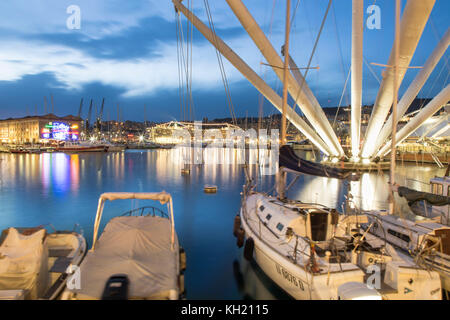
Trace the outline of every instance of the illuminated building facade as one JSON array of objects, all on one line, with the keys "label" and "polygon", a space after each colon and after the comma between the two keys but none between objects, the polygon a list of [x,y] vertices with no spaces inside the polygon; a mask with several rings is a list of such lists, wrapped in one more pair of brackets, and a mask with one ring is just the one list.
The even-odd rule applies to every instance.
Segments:
[{"label": "illuminated building facade", "polygon": [[74,116],[58,117],[52,114],[48,114],[43,116],[30,116],[22,118],[13,118],[2,120],[0,120],[0,142],[9,144],[44,143],[51,141],[78,141],[79,139],[82,128],[82,119]]},{"label": "illuminated building facade", "polygon": [[[159,124],[152,127],[146,129],[146,134],[149,140],[156,143],[161,144],[177,144],[183,142],[183,138],[173,134],[180,130],[187,130],[193,138],[195,134],[194,132],[195,128],[194,123],[190,122],[180,122],[172,121],[165,123]],[[234,130],[241,129],[237,126],[232,124],[226,123],[201,123],[202,138],[206,130],[217,130],[221,134],[220,138],[225,139],[227,136],[229,130]],[[204,142],[210,142],[207,138]]]}]

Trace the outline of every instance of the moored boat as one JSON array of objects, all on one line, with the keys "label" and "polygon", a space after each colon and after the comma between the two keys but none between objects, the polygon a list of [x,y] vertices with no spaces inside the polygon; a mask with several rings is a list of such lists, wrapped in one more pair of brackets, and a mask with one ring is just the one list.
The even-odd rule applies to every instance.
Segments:
[{"label": "moored boat", "polygon": [[54,151],[63,152],[77,153],[80,152],[106,152],[109,150],[109,146],[103,144],[87,143],[67,143],[61,146],[57,146]]},{"label": "moored boat", "polygon": [[450,178],[447,173],[445,177],[436,177],[430,180],[430,192],[422,192],[404,187],[398,187],[398,193],[408,201],[408,205],[415,214],[428,218],[436,219],[439,223],[450,226]]},{"label": "moored boat", "polygon": [[0,300],[46,299],[51,300],[58,298],[65,286],[72,267],[79,265],[83,259],[86,252],[86,241],[81,234],[68,231],[56,231],[49,234],[43,227],[31,228],[16,228],[12,227],[3,231],[0,238]]},{"label": "moored boat", "polygon": [[366,212],[370,223],[373,225],[369,232],[377,236],[385,238],[390,244],[404,252],[407,259],[428,270],[432,270],[440,275],[444,298],[450,299],[450,227],[439,223],[432,219],[424,219],[413,221],[397,216],[389,215],[386,211],[380,210],[376,211]]},{"label": "moored boat", "polygon": [[[171,196],[164,192],[159,193],[105,193],[100,196],[94,227],[93,244],[80,268],[81,279],[79,288],[67,288],[61,298],[71,300],[146,299],[159,300],[180,298],[184,291],[184,279],[185,257],[183,251],[180,247],[175,230]],[[107,224],[101,236],[97,239],[105,201],[133,199],[158,201],[162,204],[167,204],[167,213],[155,207],[143,207],[128,212],[121,216],[111,219]]]},{"label": "moored boat", "polygon": [[23,154],[28,153],[28,151],[21,147],[11,147],[9,150],[10,153],[17,154]]},{"label": "moored boat", "polygon": [[[306,204],[299,201],[285,199],[281,200],[246,188],[244,193],[240,217],[243,232],[245,236],[244,257],[255,260],[258,265],[279,287],[296,299],[417,299],[441,299],[441,286],[439,276],[436,272],[430,272],[404,257],[381,238],[371,234],[361,228],[362,224],[369,222],[366,215],[343,215],[334,210],[317,204]],[[379,277],[376,285],[371,285],[369,275],[375,271]]]}]

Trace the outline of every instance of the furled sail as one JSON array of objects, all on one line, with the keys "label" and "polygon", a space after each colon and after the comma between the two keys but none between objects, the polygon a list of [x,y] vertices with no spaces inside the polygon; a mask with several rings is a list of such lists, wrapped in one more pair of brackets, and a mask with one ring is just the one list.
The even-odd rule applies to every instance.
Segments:
[{"label": "furled sail", "polygon": [[409,205],[411,205],[418,201],[424,200],[432,205],[439,206],[450,205],[450,197],[425,192],[421,192],[405,187],[398,186],[398,192],[399,196],[403,197],[407,200]]},{"label": "furled sail", "polygon": [[341,169],[328,166],[306,160],[299,157],[295,154],[291,146],[285,145],[280,147],[279,160],[279,164],[280,168],[284,167],[290,171],[317,176],[333,178],[342,179],[349,179],[354,180],[360,178],[350,172],[346,172]]}]

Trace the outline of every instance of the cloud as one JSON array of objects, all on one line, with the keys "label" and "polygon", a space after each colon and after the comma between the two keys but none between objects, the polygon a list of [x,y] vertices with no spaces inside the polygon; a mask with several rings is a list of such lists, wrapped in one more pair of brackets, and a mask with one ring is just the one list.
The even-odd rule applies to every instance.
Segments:
[{"label": "cloud", "polygon": [[[0,45],[0,81],[14,82],[33,75],[50,74],[55,81],[49,81],[46,85],[64,89],[71,93],[85,90],[90,84],[98,83],[107,87],[117,88],[124,98],[135,98],[154,94],[161,90],[175,91],[179,85],[175,28],[175,13],[171,0],[136,0],[132,1],[112,0],[63,0],[44,2],[40,0],[0,0],[0,31],[2,38]],[[351,29],[351,3],[335,3],[337,19],[336,27],[330,12],[311,66],[319,66],[321,70],[310,70],[307,78],[308,84],[321,102],[335,96],[328,105],[338,103],[350,63],[351,39],[348,35]],[[250,66],[275,88],[280,82],[269,67],[261,66],[259,62],[266,62],[225,1],[209,1],[217,32]],[[314,42],[328,2],[301,1],[291,35],[291,54],[300,67],[305,67],[310,57]],[[196,31],[193,46],[193,88],[207,93],[212,90],[222,90],[222,81],[213,47]],[[272,42],[278,53],[284,41],[284,4],[276,6],[272,13],[273,1],[245,0],[245,4]],[[384,15],[383,30],[365,32],[365,56],[369,62],[386,62],[391,45],[387,36],[392,36],[388,15]],[[67,30],[66,25],[66,7],[75,3],[81,7],[81,30]],[[433,34],[424,34],[421,47],[416,53],[417,65],[421,65],[435,44]],[[364,101],[373,100],[378,87],[369,72],[364,70]],[[232,83],[246,81],[242,75],[224,59],[228,80]],[[203,1],[193,1],[194,11],[204,23],[208,24]],[[441,34],[440,26],[448,24],[440,23],[436,27]],[[386,4],[388,0],[380,0],[380,6]],[[338,46],[342,48],[342,63]],[[388,7],[383,7],[384,12],[390,12]],[[340,37],[340,44],[337,43],[337,33]],[[414,74],[409,70],[408,79]],[[189,1],[185,0],[182,4],[187,5]],[[273,25],[269,24],[273,16]],[[441,8],[438,12],[446,12]]]},{"label": "cloud", "polygon": [[[33,75],[41,73],[52,73],[61,86],[69,90],[80,90],[86,85],[93,82],[98,82],[104,85],[115,86],[124,90],[124,97],[133,97],[147,94],[151,94],[160,89],[173,89],[179,86],[176,43],[167,43],[160,41],[155,41],[152,55],[144,56],[134,59],[122,60],[98,58],[88,54],[82,50],[68,46],[38,42],[7,41],[0,43],[0,81],[16,81],[27,75]],[[198,43],[193,46],[193,77],[192,82],[206,91],[223,85],[215,52],[210,43]],[[249,43],[241,38],[237,38],[232,41],[233,46],[237,51],[246,52],[251,65],[258,66],[258,62],[255,56],[247,53],[252,51],[245,46]],[[242,76],[226,62],[226,71],[229,82],[234,82],[242,80]]]}]

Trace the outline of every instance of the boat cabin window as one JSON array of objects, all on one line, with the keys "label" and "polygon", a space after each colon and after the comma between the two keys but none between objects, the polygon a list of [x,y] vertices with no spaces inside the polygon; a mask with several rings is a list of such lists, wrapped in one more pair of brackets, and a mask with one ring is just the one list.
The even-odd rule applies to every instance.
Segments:
[{"label": "boat cabin window", "polygon": [[404,241],[409,243],[410,241],[410,237],[404,234],[403,234],[391,229],[388,229],[387,232],[392,235]]},{"label": "boat cabin window", "polygon": [[328,213],[326,212],[310,212],[311,236],[311,240],[316,241],[325,241],[327,236],[328,220]]},{"label": "boat cabin window", "polygon": [[280,223],[278,223],[276,227],[279,231],[282,231],[284,227],[284,225]]},{"label": "boat cabin window", "polygon": [[272,216],[270,215],[272,214],[268,214],[266,217],[266,220],[270,220]]},{"label": "boat cabin window", "polygon": [[264,211],[265,207],[261,205],[260,208],[259,206],[260,211]]},{"label": "boat cabin window", "polygon": [[432,193],[435,194],[439,195],[443,195],[443,185],[441,184],[436,183],[432,183]]}]

